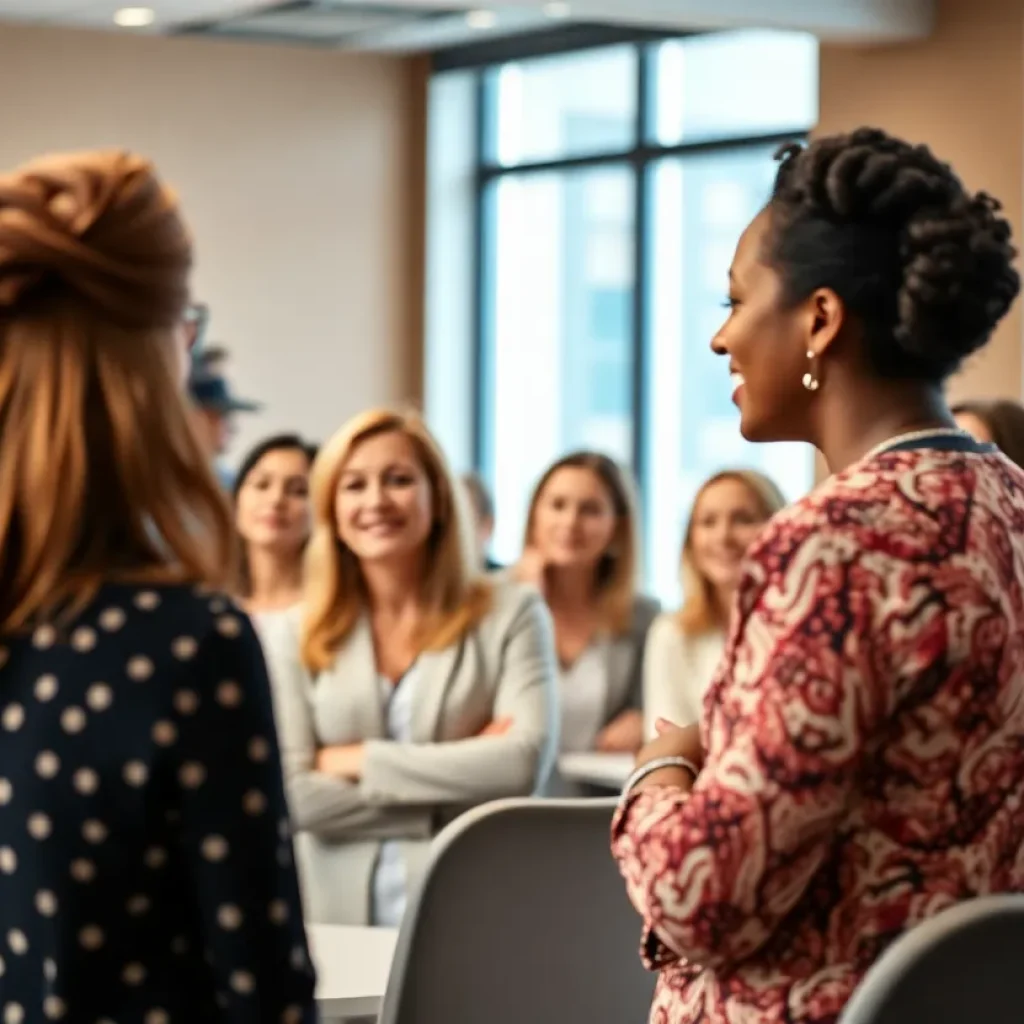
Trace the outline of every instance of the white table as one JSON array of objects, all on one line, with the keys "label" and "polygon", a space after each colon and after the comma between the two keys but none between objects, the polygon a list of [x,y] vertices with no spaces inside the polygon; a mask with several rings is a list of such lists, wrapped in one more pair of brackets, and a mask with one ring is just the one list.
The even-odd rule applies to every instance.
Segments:
[{"label": "white table", "polygon": [[378,1014],[386,987],[398,934],[397,930],[378,928],[309,924],[306,929],[312,957],[318,973],[316,997],[323,1024],[361,1017],[374,1017]]},{"label": "white table", "polygon": [[634,768],[634,755],[624,754],[593,752],[562,754],[558,762],[559,771],[564,780],[590,785],[617,792],[622,788]]}]

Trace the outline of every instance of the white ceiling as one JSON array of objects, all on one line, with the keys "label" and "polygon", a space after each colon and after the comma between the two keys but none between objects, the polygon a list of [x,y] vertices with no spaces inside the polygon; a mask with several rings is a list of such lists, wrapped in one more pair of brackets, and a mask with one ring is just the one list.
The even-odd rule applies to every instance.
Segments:
[{"label": "white ceiling", "polygon": [[[257,38],[296,39],[360,49],[409,51],[430,49],[528,30],[565,19],[566,3],[551,4],[549,0],[496,0],[493,7],[484,0],[221,0],[0,0],[0,20],[112,29],[119,31],[171,32],[201,24],[217,34],[246,35]],[[920,38],[931,32],[934,0],[567,0],[570,20],[669,29],[698,29],[748,27],[803,29],[832,40],[892,42]],[[121,6],[149,6],[157,13],[154,26],[141,30],[115,29],[113,15]],[[484,29],[467,24],[466,11],[492,9],[496,23]]]}]

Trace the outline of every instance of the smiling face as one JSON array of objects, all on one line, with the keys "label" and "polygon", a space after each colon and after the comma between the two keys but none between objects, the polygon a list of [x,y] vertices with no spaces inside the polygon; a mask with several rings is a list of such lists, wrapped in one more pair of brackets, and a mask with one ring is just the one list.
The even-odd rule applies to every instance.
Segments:
[{"label": "smiling face", "polygon": [[744,555],[766,520],[764,504],[747,484],[735,477],[723,477],[707,485],[699,495],[693,511],[687,547],[687,553],[694,570],[720,593],[732,592],[736,588]]},{"label": "smiling face", "polygon": [[298,552],[305,544],[310,534],[309,458],[303,450],[292,448],[281,448],[265,453],[246,475],[239,488],[236,503],[236,527],[244,542],[249,545]]},{"label": "smiling face", "polygon": [[341,470],[335,500],[335,515],[339,538],[361,562],[400,561],[419,558],[434,525],[434,494],[424,466],[412,442],[403,432],[393,430],[371,436],[356,444]]},{"label": "smiling face", "polygon": [[564,466],[554,471],[543,487],[534,508],[531,542],[546,563],[555,568],[595,568],[611,546],[619,523],[612,497],[604,483],[594,471],[586,467]]},{"label": "smiling face", "polygon": [[805,302],[791,307],[783,304],[782,278],[764,259],[770,215],[766,209],[747,227],[738,244],[729,276],[729,315],[712,342],[713,351],[728,358],[734,401],[741,411],[741,434],[750,441],[802,440],[808,436],[807,419],[813,393],[803,387],[802,379],[809,367],[807,352],[814,317]]}]

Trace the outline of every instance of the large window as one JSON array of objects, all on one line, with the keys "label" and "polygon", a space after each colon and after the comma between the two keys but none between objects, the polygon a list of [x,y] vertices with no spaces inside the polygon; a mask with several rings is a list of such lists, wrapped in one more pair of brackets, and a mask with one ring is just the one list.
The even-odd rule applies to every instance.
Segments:
[{"label": "large window", "polygon": [[[724,361],[711,354],[709,343],[723,317],[727,270],[738,235],[768,197],[778,143],[804,135],[816,121],[817,51],[813,38],[793,33],[737,32],[618,44],[505,62],[472,71],[477,123],[470,178],[474,208],[471,343],[471,404],[472,460],[494,489],[498,514],[494,554],[508,562],[519,556],[527,496],[546,464],[573,447],[599,448],[626,463],[637,478],[643,521],[646,587],[669,604],[679,599],[677,557],[682,531],[695,489],[708,474],[727,466],[749,466],[769,472],[791,498],[805,492],[813,477],[813,455],[805,446],[751,446],[741,439]],[[435,358],[442,416],[451,419],[451,338],[427,341],[448,354],[443,365]]]}]

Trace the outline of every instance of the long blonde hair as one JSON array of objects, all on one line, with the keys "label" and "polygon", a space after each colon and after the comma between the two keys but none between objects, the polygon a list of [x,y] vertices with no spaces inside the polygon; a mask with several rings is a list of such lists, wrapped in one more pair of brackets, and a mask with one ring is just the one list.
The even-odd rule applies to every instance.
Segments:
[{"label": "long blonde hair", "polygon": [[699,488],[692,504],[681,552],[680,565],[684,597],[684,602],[677,614],[677,624],[685,635],[698,635],[723,629],[722,612],[715,600],[714,588],[709,580],[698,571],[693,556],[693,536],[695,517],[701,498],[715,484],[728,480],[739,482],[754,496],[765,522],[785,506],[786,501],[776,484],[766,476],[754,470],[728,469],[712,475]]},{"label": "long blonde hair", "polygon": [[537,483],[530,500],[524,537],[524,549],[533,544],[537,506],[547,485],[557,472],[566,468],[579,468],[588,470],[596,476],[608,494],[616,519],[615,530],[607,550],[598,564],[595,583],[597,590],[599,615],[602,625],[615,635],[625,635],[632,626],[637,590],[638,557],[639,545],[636,506],[632,485],[625,471],[612,459],[605,454],[589,451],[577,451],[562,457],[548,468]]},{"label": "long blonde hair", "polygon": [[355,625],[366,604],[366,592],[357,558],[339,538],[335,504],[341,473],[357,445],[375,435],[396,432],[406,437],[413,447],[430,484],[433,503],[433,527],[427,541],[427,556],[421,594],[424,615],[418,640],[422,650],[437,650],[453,644],[490,609],[492,591],[477,573],[475,541],[465,499],[435,439],[418,414],[375,409],[360,414],[345,424],[323,448],[314,463],[311,480],[313,529],[305,560],[305,610],[302,634],[302,661],[312,672],[323,671],[333,663],[338,650]]},{"label": "long blonde hair", "polygon": [[103,152],[46,158],[0,179],[0,632],[20,631],[41,618],[69,614],[85,605],[107,579],[225,583],[232,572],[233,532],[227,504],[188,422],[174,342],[187,301],[192,246],[173,197],[160,186],[149,163],[123,152]]}]

